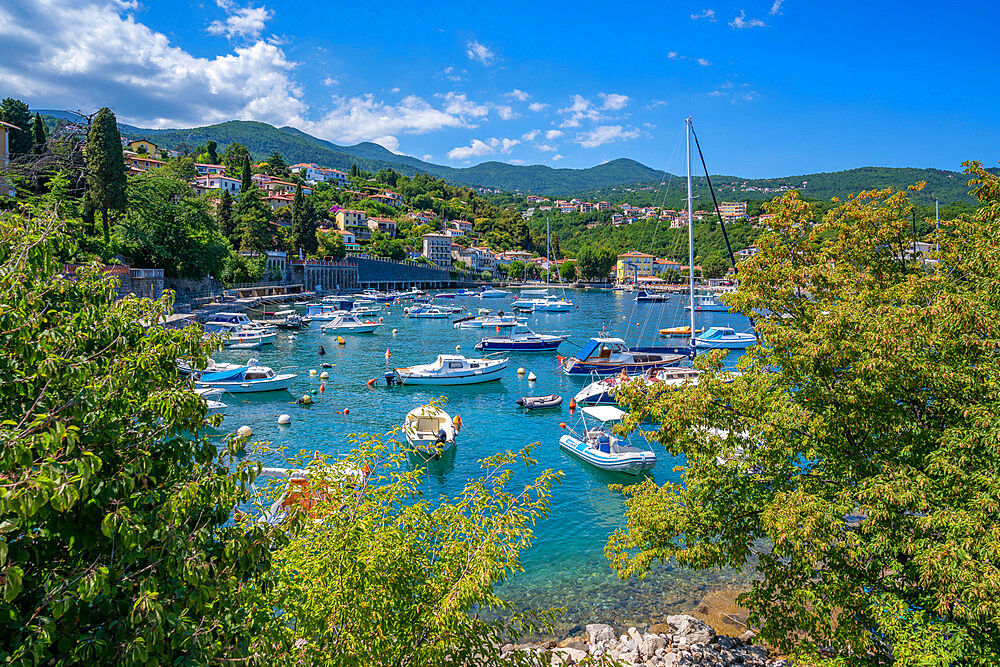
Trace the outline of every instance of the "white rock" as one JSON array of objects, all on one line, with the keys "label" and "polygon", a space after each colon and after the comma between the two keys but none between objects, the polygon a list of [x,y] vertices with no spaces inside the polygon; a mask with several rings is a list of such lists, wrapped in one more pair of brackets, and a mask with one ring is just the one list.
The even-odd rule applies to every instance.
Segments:
[{"label": "white rock", "polygon": [[587,624],[586,629],[588,640],[591,645],[595,645],[601,642],[606,643],[613,642],[615,638],[613,628],[606,624]]},{"label": "white rock", "polygon": [[290,424],[291,420],[290,415],[286,414],[281,414],[278,418],[278,424],[285,425]]},{"label": "white rock", "polygon": [[659,654],[664,648],[666,644],[665,640],[655,635],[647,635],[646,637],[640,645],[640,653],[647,659]]},{"label": "white rock", "polygon": [[580,662],[588,656],[587,652],[567,647],[557,648],[552,650],[552,665],[572,665]]}]

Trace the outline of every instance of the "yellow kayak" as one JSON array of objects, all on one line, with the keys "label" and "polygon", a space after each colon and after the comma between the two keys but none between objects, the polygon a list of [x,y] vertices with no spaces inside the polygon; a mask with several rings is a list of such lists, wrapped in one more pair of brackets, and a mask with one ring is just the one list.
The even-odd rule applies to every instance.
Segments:
[{"label": "yellow kayak", "polygon": [[[691,335],[691,326],[682,326],[680,327],[670,327],[658,330],[661,336],[686,335]],[[700,329],[695,333],[702,333],[705,329]]]}]

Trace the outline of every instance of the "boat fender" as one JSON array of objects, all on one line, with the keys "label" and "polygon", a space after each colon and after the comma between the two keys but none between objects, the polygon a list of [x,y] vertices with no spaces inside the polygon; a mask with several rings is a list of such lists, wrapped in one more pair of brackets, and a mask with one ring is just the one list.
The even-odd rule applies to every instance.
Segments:
[{"label": "boat fender", "polygon": [[461,349],[461,345],[456,345],[456,348],[455,346],[456,351],[460,350]]},{"label": "boat fender", "polygon": [[278,425],[289,425],[291,421],[290,415],[286,414],[280,414],[277,420]]},{"label": "boat fender", "polygon": [[523,367],[519,367],[516,372],[518,376],[523,376],[525,373],[526,372],[524,368]]},{"label": "boat fender", "polygon": [[455,428],[456,432],[461,429],[462,423],[462,419],[460,415],[456,415],[453,420],[453,424]]},{"label": "boat fender", "polygon": [[368,385],[366,386],[373,387],[375,384],[376,380],[373,378],[366,383]]},{"label": "boat fender", "polygon": [[323,346],[321,344],[318,349],[318,354],[320,355],[324,355],[327,353],[326,352]]},{"label": "boat fender", "polygon": [[321,380],[324,380],[329,379],[329,373],[326,371],[322,371],[319,376]]},{"label": "boat fender", "polygon": [[317,372],[315,369],[310,369],[309,374],[311,376],[316,376]]},{"label": "boat fender", "polygon": [[394,328],[392,331],[393,336],[394,335],[397,334],[398,331],[399,330]]},{"label": "boat fender", "polygon": [[447,440],[447,434],[442,427],[438,432],[436,439],[436,444],[444,444]]}]

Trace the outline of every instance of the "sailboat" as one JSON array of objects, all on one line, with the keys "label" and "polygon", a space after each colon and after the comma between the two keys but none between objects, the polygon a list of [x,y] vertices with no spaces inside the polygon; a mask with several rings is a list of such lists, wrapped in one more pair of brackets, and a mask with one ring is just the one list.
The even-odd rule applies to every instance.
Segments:
[{"label": "sailboat", "polygon": [[[549,287],[549,279],[552,263],[546,273],[546,290],[526,290],[522,292],[522,297],[513,303],[512,307],[516,309],[534,312],[568,312],[572,310],[573,304],[570,300],[566,299],[564,290],[561,298],[548,293]],[[551,238],[549,222],[547,218],[547,256],[551,258]],[[561,275],[556,264],[556,270],[561,286]],[[534,298],[522,298],[529,295]]]}]

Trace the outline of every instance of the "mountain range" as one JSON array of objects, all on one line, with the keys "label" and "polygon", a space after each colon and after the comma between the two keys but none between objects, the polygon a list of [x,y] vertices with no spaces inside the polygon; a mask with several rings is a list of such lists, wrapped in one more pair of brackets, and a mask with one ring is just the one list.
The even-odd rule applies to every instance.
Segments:
[{"label": "mountain range", "polygon": [[[365,142],[350,146],[337,145],[288,126],[279,128],[262,122],[234,120],[202,127],[183,129],[149,129],[119,124],[121,133],[130,139],[147,139],[166,149],[193,148],[210,140],[216,140],[220,154],[229,143],[237,142],[246,146],[255,158],[263,159],[277,150],[289,164],[308,162],[346,171],[354,164],[366,172],[389,168],[410,176],[423,172],[459,185],[559,197],[587,196],[608,197],[632,190],[652,189],[674,176],[627,158],[621,158],[584,169],[554,168],[541,165],[524,166],[492,161],[465,168],[458,168],[435,164],[392,152],[378,144]],[[713,175],[712,181],[720,195],[728,199],[753,200],[771,199],[782,189],[801,188],[805,196],[821,199],[846,196],[864,189],[889,186],[904,188],[919,181],[927,181],[925,190],[912,196],[917,203],[930,204],[936,198],[945,203],[974,201],[968,193],[967,180],[962,173],[938,169],[863,167],[851,170],[763,179],[746,179],[735,176]],[[57,118],[77,120],[76,113],[52,110],[40,110],[52,125]]]}]

